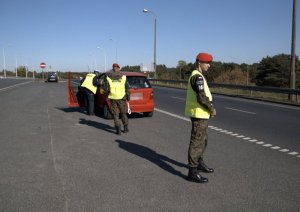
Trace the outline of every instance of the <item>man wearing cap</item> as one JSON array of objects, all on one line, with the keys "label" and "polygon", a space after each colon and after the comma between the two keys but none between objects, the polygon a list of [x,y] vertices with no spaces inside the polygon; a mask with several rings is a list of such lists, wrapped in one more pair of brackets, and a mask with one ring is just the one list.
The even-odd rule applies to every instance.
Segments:
[{"label": "man wearing cap", "polygon": [[95,115],[94,114],[94,95],[96,94],[97,90],[97,89],[100,85],[98,79],[100,75],[100,72],[96,70],[95,69],[94,73],[90,73],[86,75],[84,79],[82,81],[81,87],[83,91],[87,104],[87,114],[91,116]]},{"label": "man wearing cap", "polygon": [[211,173],[214,171],[212,168],[207,167],[203,160],[203,154],[206,148],[207,144],[207,136],[208,120],[212,117],[216,115],[216,111],[212,103],[212,96],[205,78],[202,74],[208,70],[213,59],[212,55],[205,53],[199,53],[196,58],[196,69],[191,74],[188,81],[187,95],[186,99],[185,114],[191,118],[192,127],[189,147],[188,152],[188,163],[189,169],[188,176],[188,180],[193,182],[202,183],[208,182],[207,178],[200,175],[200,172]]},{"label": "man wearing cap", "polygon": [[121,114],[121,118],[124,128],[123,132],[126,133],[129,131],[128,126],[128,120],[126,106],[126,101],[130,101],[130,95],[129,88],[127,82],[126,76],[122,73],[120,71],[120,66],[116,63],[115,62],[112,66],[113,70],[107,73],[106,81],[107,81],[105,90],[109,93],[108,98],[110,99],[111,105],[111,110],[113,114],[115,129],[116,127],[116,134],[119,135],[121,134],[121,123],[119,119],[119,114]]}]

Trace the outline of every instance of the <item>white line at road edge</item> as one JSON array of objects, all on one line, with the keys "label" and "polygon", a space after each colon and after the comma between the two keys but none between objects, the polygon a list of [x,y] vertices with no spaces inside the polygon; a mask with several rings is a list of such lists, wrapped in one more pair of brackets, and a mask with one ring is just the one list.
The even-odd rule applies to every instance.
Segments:
[{"label": "white line at road edge", "polygon": [[[270,144],[269,143],[265,144],[265,142],[254,139],[247,136],[241,135],[237,133],[232,133],[234,132],[227,133],[230,131],[209,125],[208,127],[212,130],[228,135],[233,136],[244,141],[256,144],[261,145],[267,148],[269,148],[273,150],[276,150],[280,152],[285,153],[291,156],[295,156],[298,158],[300,158],[300,154],[297,152],[293,151]],[[180,116],[166,111],[156,108],[154,108],[155,111],[166,114],[167,115],[186,121],[190,122],[190,119],[185,117]]]},{"label": "white line at road edge", "polygon": [[10,86],[6,87],[0,89],[0,92],[3,91],[16,87],[27,84],[32,82],[34,81],[28,81],[30,82],[25,82]]},{"label": "white line at road edge", "polygon": [[245,113],[252,114],[256,114],[256,113],[242,110],[237,109],[233,108],[225,107],[226,109],[240,112]]}]

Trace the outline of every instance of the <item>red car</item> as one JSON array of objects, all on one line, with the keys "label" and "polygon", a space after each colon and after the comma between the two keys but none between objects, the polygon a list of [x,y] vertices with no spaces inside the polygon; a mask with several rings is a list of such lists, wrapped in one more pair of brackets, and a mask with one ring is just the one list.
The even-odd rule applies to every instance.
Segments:
[{"label": "red car", "polygon": [[[150,84],[147,78],[143,73],[137,72],[123,72],[126,76],[128,85],[130,89],[130,96],[129,107],[132,113],[142,113],[146,117],[152,117],[154,109],[154,100],[153,89]],[[99,109],[103,111],[104,118],[108,119],[112,118],[111,108],[110,110],[111,104],[108,98],[108,94],[104,92],[104,90],[100,87],[97,92],[95,98],[95,107],[101,108]],[[100,81],[106,77],[105,73],[100,76]]]}]

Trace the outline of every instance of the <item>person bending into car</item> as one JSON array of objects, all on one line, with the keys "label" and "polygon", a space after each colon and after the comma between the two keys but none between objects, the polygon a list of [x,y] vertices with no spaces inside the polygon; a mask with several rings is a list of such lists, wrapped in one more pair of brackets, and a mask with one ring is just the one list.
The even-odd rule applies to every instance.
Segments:
[{"label": "person bending into car", "polygon": [[129,88],[127,82],[126,76],[121,72],[120,71],[120,66],[116,63],[115,62],[112,66],[112,71],[111,71],[107,73],[105,90],[109,93],[108,98],[110,99],[111,105],[111,110],[113,115],[115,128],[116,128],[116,134],[119,135],[121,134],[121,123],[119,119],[119,114],[121,114],[121,118],[124,128],[123,132],[126,133],[129,131],[128,126],[128,120],[126,106],[126,101],[130,101],[130,95]]},{"label": "person bending into car", "polygon": [[87,105],[87,114],[91,116],[95,115],[94,112],[94,95],[96,94],[97,90],[97,89],[100,85],[98,78],[100,74],[101,73],[95,70],[94,73],[90,73],[86,75],[86,76],[82,81],[81,87],[83,88],[84,98],[86,99]]}]

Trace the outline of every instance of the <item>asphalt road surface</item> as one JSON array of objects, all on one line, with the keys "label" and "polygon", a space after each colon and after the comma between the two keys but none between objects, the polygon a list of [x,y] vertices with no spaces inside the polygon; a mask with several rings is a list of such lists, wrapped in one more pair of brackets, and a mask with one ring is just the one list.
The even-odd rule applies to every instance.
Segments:
[{"label": "asphalt road surface", "polygon": [[208,184],[191,183],[186,180],[187,168],[187,152],[191,127],[188,118],[184,116],[184,106],[185,90],[155,87],[155,112],[153,118],[144,118],[140,115],[129,116],[130,132],[119,136],[114,134],[113,121],[98,116],[88,117],[83,108],[67,108],[67,82],[51,83],[0,79],[0,210],[5,212],[14,211],[66,211],[70,212],[95,211],[235,211],[265,211],[276,212],[300,210],[300,168],[299,164],[300,158],[299,127],[300,109],[296,107],[260,102],[214,95],[214,103],[217,109],[217,116],[210,121],[209,142],[205,157],[207,164],[215,169],[214,174],[202,174],[210,179]]}]

